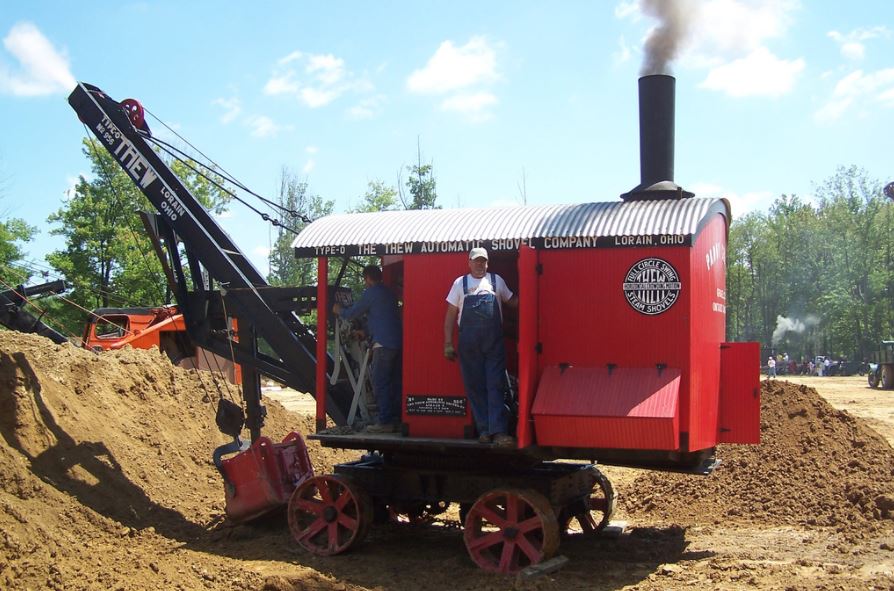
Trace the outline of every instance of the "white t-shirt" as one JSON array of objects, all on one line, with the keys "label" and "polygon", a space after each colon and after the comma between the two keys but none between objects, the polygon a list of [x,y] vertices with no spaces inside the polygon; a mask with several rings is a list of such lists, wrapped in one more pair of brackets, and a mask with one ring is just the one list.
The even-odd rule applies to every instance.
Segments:
[{"label": "white t-shirt", "polygon": [[[461,322],[463,302],[465,295],[479,293],[495,293],[502,314],[502,303],[511,299],[514,294],[508,287],[501,276],[494,274],[496,285],[496,290],[491,283],[491,273],[489,272],[481,279],[475,278],[470,274],[458,277],[452,285],[446,299],[447,302],[457,307],[459,311],[457,318],[457,324]],[[463,293],[463,277],[468,277],[467,283],[468,289],[467,294]]]}]

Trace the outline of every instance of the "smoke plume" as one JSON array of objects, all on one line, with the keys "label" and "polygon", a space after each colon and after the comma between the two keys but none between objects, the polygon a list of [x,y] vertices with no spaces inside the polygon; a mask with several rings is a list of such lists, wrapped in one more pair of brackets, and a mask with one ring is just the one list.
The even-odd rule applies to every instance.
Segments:
[{"label": "smoke plume", "polygon": [[696,10],[694,3],[690,0],[640,0],[642,12],[658,20],[658,24],[651,30],[645,42],[644,49],[645,53],[640,74],[644,76],[654,74],[670,74],[669,64],[676,56],[687,36]]},{"label": "smoke plume", "polygon": [[778,315],[776,327],[772,335],[772,345],[777,345],[784,335],[788,332],[802,333],[808,328],[815,326],[819,323],[819,319],[815,316],[811,315],[806,316],[803,320],[796,318],[790,318]]}]

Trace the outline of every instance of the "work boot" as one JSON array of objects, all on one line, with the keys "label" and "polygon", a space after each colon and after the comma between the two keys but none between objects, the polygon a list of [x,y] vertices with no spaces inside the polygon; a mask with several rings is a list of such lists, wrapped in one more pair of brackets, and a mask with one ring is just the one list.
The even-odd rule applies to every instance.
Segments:
[{"label": "work boot", "polygon": [[516,443],[515,438],[509,435],[505,434],[498,434],[493,436],[493,442],[495,446],[503,448],[511,448],[515,447]]},{"label": "work boot", "polygon": [[478,441],[479,444],[489,444],[493,441],[492,440],[491,436],[487,434],[483,434],[479,436]]},{"label": "work boot", "polygon": [[364,428],[363,432],[367,434],[388,434],[396,432],[396,428],[394,424],[387,423],[389,424],[374,424],[368,425]]}]

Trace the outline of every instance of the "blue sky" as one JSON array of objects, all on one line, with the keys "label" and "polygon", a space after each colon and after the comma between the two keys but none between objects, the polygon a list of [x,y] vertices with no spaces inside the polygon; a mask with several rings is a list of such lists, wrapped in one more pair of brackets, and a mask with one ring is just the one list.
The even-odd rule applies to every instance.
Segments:
[{"label": "blue sky", "polygon": [[[520,204],[523,183],[528,204],[610,201],[639,183],[637,85],[646,38],[662,20],[653,14],[659,0],[603,2],[458,1],[446,2],[119,2],[4,2],[0,22],[0,214],[23,218],[40,230],[27,249],[34,262],[62,244],[50,235],[46,217],[63,205],[66,192],[89,167],[79,145],[86,132],[65,101],[76,80],[94,83],[116,99],[134,98],[256,192],[275,198],[283,166],[307,180],[311,191],[335,202],[336,212],[356,205],[372,179],[395,184],[400,168],[415,161],[418,140],[425,160],[434,162],[440,205],[458,207]],[[672,3],[679,16],[679,48],[669,68],[677,78],[676,181],[699,196],[730,198],[735,216],[765,208],[782,192],[810,198],[815,184],[832,175],[839,165],[859,165],[882,182],[894,178],[894,8],[888,0],[841,2],[779,0],[693,0]],[[220,222],[264,273],[271,236],[268,226],[249,210],[235,204]]]}]

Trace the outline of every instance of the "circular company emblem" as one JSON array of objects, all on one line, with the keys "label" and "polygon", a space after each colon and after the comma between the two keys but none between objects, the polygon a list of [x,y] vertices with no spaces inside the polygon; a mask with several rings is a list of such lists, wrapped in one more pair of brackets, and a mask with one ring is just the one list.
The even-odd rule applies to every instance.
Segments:
[{"label": "circular company emblem", "polygon": [[672,265],[664,260],[656,258],[647,258],[639,261],[630,268],[625,277],[623,288],[625,296],[629,304],[638,312],[649,315],[656,315],[667,311],[677,300],[681,287],[679,275]]}]

